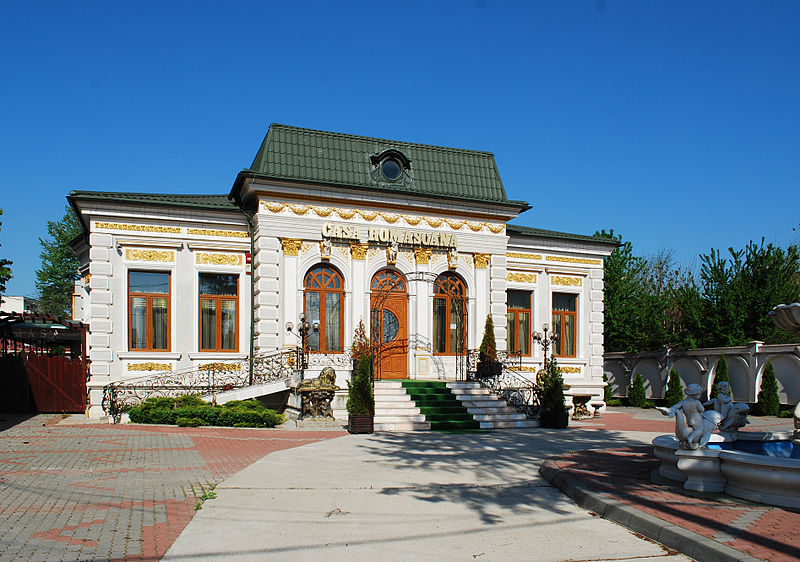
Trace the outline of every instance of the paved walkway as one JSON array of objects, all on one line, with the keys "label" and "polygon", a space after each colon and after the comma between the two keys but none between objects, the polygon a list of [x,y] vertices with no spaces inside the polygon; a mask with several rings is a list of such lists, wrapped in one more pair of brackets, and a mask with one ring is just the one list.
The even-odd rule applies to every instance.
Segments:
[{"label": "paved walkway", "polygon": [[[56,416],[38,416],[19,422],[0,414],[0,560],[197,560],[367,560],[489,560],[512,559],[551,560],[684,560],[683,556],[578,506],[537,472],[547,458],[547,466],[573,481],[641,516],[626,522],[653,520],[685,533],[678,538],[725,548],[694,553],[702,559],[732,551],[772,560],[800,559],[800,514],[711,494],[688,493],[676,486],[648,482],[652,462],[646,447],[655,435],[670,432],[673,423],[654,411],[620,409],[564,430],[501,431],[490,433],[452,434],[429,432],[349,436],[337,431],[302,431],[89,424]],[[789,429],[791,420],[754,419],[752,429]]]},{"label": "paved walkway", "polygon": [[197,429],[156,426],[89,424],[73,425],[59,415],[41,415],[26,419],[0,413],[0,560],[158,560],[196,513],[195,505],[219,483],[269,453],[337,436],[343,432],[319,432],[214,428]]}]

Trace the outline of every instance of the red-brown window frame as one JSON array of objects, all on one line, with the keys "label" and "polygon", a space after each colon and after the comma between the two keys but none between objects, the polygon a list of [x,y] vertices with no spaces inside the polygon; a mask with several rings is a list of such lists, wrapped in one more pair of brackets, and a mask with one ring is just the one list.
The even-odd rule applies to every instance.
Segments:
[{"label": "red-brown window frame", "polygon": [[[514,314],[513,320],[515,328],[518,324],[519,313],[528,313],[529,322],[528,329],[528,353],[520,355],[524,357],[529,357],[532,355],[531,334],[531,326],[533,321],[531,304],[532,300],[532,293],[528,291],[509,289],[508,292],[526,293],[528,297],[528,308],[517,308],[507,307],[507,312]],[[516,328],[515,331],[517,341],[512,343],[517,344],[509,346],[509,351],[514,352],[519,352],[519,343],[520,331]]]},{"label": "red-brown window frame", "polygon": [[[456,354],[451,348],[451,335],[450,320],[452,313],[452,296],[448,293],[441,290],[442,283],[440,283],[440,279],[454,279],[458,285],[462,286],[463,294],[462,300],[464,309],[463,342],[463,348],[466,352],[467,346],[468,318],[468,297],[466,284],[462,278],[454,273],[447,272],[439,275],[434,284],[434,288],[433,303],[437,298],[445,300],[445,352],[440,352],[434,351],[435,342],[431,342],[432,352],[434,356],[452,356]],[[432,316],[435,315],[435,305],[432,311]]]},{"label": "red-brown window frame", "polygon": [[[128,270],[128,347],[129,351],[163,352],[169,352],[171,349],[171,271]],[[156,293],[134,292],[130,292],[130,273],[141,271],[152,273],[168,274],[170,291],[167,293]],[[166,298],[167,304],[166,348],[152,348],[152,298]],[[146,298],[146,314],[145,335],[146,347],[142,348],[137,348],[133,347],[132,329],[132,316],[133,306],[132,302],[133,298]]]},{"label": "red-brown window frame", "polygon": [[[341,273],[336,269],[326,264],[317,264],[309,269],[304,277],[304,281],[303,310],[306,317],[307,321],[312,322],[306,308],[306,296],[309,292],[320,294],[319,340],[320,344],[320,350],[310,350],[310,353],[344,353],[344,318],[345,302],[344,279]],[[327,349],[326,321],[326,306],[327,294],[332,294],[334,293],[339,294],[339,337],[340,349]],[[310,277],[315,277],[325,271],[332,273],[334,277],[338,278],[340,288],[324,287],[324,283],[320,283],[320,287],[313,287],[309,286],[309,281]]]},{"label": "red-brown window frame", "polygon": [[570,354],[556,353],[556,349],[563,349],[562,342],[557,342],[557,347],[553,351],[553,356],[558,357],[573,358],[577,356],[578,343],[577,338],[578,327],[577,322],[578,295],[573,293],[553,293],[551,304],[554,300],[556,294],[567,295],[574,299],[575,307],[575,311],[559,311],[553,310],[552,315],[553,329],[555,334],[557,322],[560,322],[561,330],[558,332],[563,340],[564,327],[566,326],[566,317],[571,315],[574,319],[572,323],[573,329],[572,337],[574,353]]},{"label": "red-brown window frame", "polygon": [[[232,275],[236,276],[236,295],[211,295],[199,294],[198,305],[198,349],[203,352],[237,353],[239,350],[239,297],[240,277],[236,274],[219,273],[220,275]],[[215,322],[215,348],[203,348],[202,303],[203,300],[213,300],[217,301],[215,310],[217,311]],[[235,333],[234,337],[235,345],[234,349],[222,349],[222,301],[235,301]],[[198,276],[198,290],[200,286],[200,275],[217,275],[218,273],[212,272],[201,272]]]}]

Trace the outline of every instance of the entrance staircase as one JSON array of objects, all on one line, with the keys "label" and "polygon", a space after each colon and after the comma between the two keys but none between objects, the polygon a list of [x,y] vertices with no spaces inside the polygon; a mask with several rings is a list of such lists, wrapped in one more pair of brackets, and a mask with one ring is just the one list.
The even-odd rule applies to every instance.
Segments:
[{"label": "entrance staircase", "polygon": [[393,381],[375,381],[375,408],[374,431],[399,431],[440,430],[519,428],[539,427],[538,421],[529,419],[499,397],[474,382],[451,382],[402,379]]}]

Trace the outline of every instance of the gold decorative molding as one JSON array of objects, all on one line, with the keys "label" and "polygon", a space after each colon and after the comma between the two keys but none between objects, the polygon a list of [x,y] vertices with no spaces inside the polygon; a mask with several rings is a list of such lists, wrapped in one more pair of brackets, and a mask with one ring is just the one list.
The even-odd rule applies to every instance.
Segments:
[{"label": "gold decorative molding", "polygon": [[125,250],[125,259],[131,261],[167,262],[175,262],[175,252],[162,250],[140,249],[131,249],[129,248]]},{"label": "gold decorative molding", "polygon": [[467,229],[476,232],[486,230],[495,234],[500,234],[505,232],[506,225],[502,223],[485,222],[402,214],[398,213],[360,209],[352,209],[323,206],[287,203],[268,201],[261,201],[261,208],[275,214],[286,212],[301,216],[313,213],[319,217],[326,218],[335,215],[344,220],[349,220],[357,216],[369,223],[381,219],[388,224],[394,224],[401,220],[411,226],[416,226],[422,221],[435,230],[445,224],[451,229],[456,231]]},{"label": "gold decorative molding", "polygon": [[285,256],[298,256],[299,251],[302,246],[302,240],[293,238],[280,238],[283,248],[283,252]]},{"label": "gold decorative molding", "polygon": [[416,259],[416,263],[425,265],[429,263],[433,251],[429,248],[414,248],[414,254]]},{"label": "gold decorative molding", "polygon": [[249,236],[248,232],[244,231],[215,230],[194,228],[187,228],[187,234],[193,235],[214,236],[219,237],[242,238],[248,238]]},{"label": "gold decorative molding", "polygon": [[581,373],[582,369],[581,367],[577,366],[560,366],[559,368],[562,373],[568,373],[577,374]]},{"label": "gold decorative molding", "polygon": [[510,258],[530,259],[533,260],[541,260],[543,255],[539,254],[523,253],[515,252],[506,252],[506,256]]},{"label": "gold decorative molding", "polygon": [[300,253],[305,254],[310,252],[313,251],[314,247],[315,247],[313,244],[304,242],[301,246],[300,250]]},{"label": "gold decorative molding", "polygon": [[365,260],[368,248],[367,244],[354,243],[350,243],[350,249],[353,260]]},{"label": "gold decorative molding", "polygon": [[551,276],[551,284],[555,285],[568,286],[582,286],[582,278],[575,277],[555,276]]},{"label": "gold decorative molding", "polygon": [[162,363],[146,362],[144,363],[130,363],[126,366],[128,371],[172,371],[172,365],[168,363]]},{"label": "gold decorative molding", "polygon": [[244,264],[243,256],[239,254],[207,253],[201,252],[196,254],[196,264],[227,265],[238,266]]},{"label": "gold decorative molding", "polygon": [[550,261],[567,263],[571,263],[593,265],[603,265],[603,260],[580,258],[565,257],[559,256],[546,256],[546,261]]},{"label": "gold decorative molding", "polygon": [[227,372],[238,371],[241,369],[241,365],[238,363],[226,363],[217,362],[213,363],[210,363],[198,366],[198,370],[205,371],[220,371]]},{"label": "gold decorative molding", "polygon": [[522,273],[512,272],[507,274],[507,281],[515,282],[528,283],[537,283],[537,275],[530,273]]},{"label": "gold decorative molding", "polygon": [[482,253],[473,254],[474,259],[475,269],[486,269],[490,262],[490,254]]},{"label": "gold decorative molding", "polygon": [[181,227],[170,227],[151,225],[141,225],[104,222],[96,222],[94,226],[98,228],[113,230],[141,232],[155,232],[179,234],[181,233]]},{"label": "gold decorative molding", "polygon": [[537,373],[539,369],[540,370],[539,368],[535,366],[530,366],[525,365],[521,366],[518,366],[513,368],[512,370],[515,370],[519,371]]}]

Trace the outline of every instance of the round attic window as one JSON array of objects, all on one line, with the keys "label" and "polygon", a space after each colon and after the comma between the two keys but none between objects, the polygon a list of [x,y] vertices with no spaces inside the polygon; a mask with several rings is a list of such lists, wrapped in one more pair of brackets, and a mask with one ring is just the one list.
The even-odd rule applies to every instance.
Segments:
[{"label": "round attic window", "polygon": [[393,158],[385,158],[380,165],[381,172],[385,179],[391,181],[395,181],[400,178],[402,171],[402,167],[400,163]]}]

